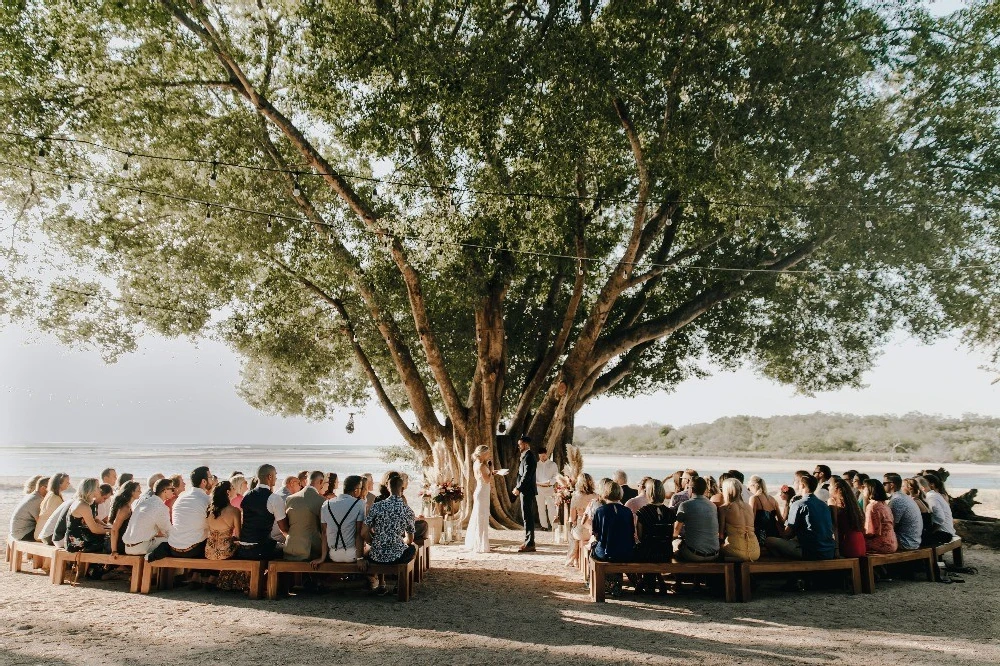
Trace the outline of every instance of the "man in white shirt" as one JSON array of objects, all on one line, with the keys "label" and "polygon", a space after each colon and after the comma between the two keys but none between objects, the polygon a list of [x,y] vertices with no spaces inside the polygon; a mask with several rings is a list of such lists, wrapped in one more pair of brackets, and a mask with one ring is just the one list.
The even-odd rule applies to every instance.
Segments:
[{"label": "man in white shirt", "polygon": [[259,485],[244,495],[241,506],[243,515],[237,557],[241,559],[264,560],[273,559],[277,554],[277,542],[272,536],[272,530],[276,529],[283,538],[287,534],[289,526],[285,511],[285,500],[278,494],[271,491],[277,480],[276,469],[271,465],[262,465],[258,470]]},{"label": "man in white shirt", "polygon": [[165,502],[173,496],[174,491],[173,482],[169,479],[161,479],[154,487],[154,495],[150,497],[142,497],[135,506],[123,538],[126,555],[144,555],[148,561],[155,561],[154,552],[159,548],[158,554],[165,555],[168,549],[161,549],[160,545],[166,543],[171,532],[170,514]]},{"label": "man in white shirt", "polygon": [[364,570],[364,546],[363,531],[366,503],[364,495],[367,485],[364,477],[351,475],[345,479],[342,494],[330,500],[325,501],[320,510],[322,548],[320,557],[312,562],[318,565],[325,561],[328,555],[330,561],[343,563],[358,562],[360,570]]},{"label": "man in white shirt", "polygon": [[536,467],[536,475],[537,501],[541,528],[547,530],[551,529],[553,520],[557,517],[554,490],[554,486],[558,477],[558,467],[554,461],[550,460],[547,451],[543,450],[538,454],[538,461]]},{"label": "man in white shirt", "polygon": [[179,496],[173,505],[172,516],[172,527],[168,536],[170,555],[174,557],[197,558],[204,558],[205,548],[208,532],[207,511],[211,500],[206,490],[210,485],[211,473],[207,465],[195,469],[190,475],[191,487]]},{"label": "man in white shirt", "polygon": [[830,497],[830,489],[832,476],[832,472],[829,466],[820,464],[816,466],[813,475],[818,480],[818,485],[816,490],[813,494],[819,499],[824,502],[828,502]]},{"label": "man in white shirt", "polygon": [[[111,506],[113,502],[113,496],[106,501],[101,503],[97,507],[97,512],[96,517],[98,521],[107,522],[110,512]],[[117,485],[118,475],[114,468],[107,468],[101,472],[101,484],[107,484],[114,488]]]}]

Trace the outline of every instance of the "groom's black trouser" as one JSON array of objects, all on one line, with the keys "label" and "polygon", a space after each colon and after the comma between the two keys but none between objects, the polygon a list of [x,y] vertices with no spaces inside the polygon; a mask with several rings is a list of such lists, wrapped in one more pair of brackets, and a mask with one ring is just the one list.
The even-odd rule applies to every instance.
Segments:
[{"label": "groom's black trouser", "polygon": [[525,531],[525,536],[524,545],[529,546],[534,546],[535,542],[534,530],[535,526],[536,499],[536,495],[520,494],[520,502]]}]

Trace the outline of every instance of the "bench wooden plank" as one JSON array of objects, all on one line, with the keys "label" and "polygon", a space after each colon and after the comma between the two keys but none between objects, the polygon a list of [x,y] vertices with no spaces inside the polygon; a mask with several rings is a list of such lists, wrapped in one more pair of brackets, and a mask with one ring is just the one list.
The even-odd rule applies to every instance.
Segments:
[{"label": "bench wooden plank", "polygon": [[[267,599],[272,600],[277,599],[279,586],[279,574],[284,573],[300,573],[344,575],[361,573],[355,563],[342,563],[326,562],[314,568],[309,562],[277,560],[273,560],[268,563],[267,571],[266,592]],[[397,597],[399,601],[409,601],[412,596],[414,579],[415,559],[403,564],[382,565],[369,562],[365,573],[377,575],[397,575]]]},{"label": "bench wooden plank", "polygon": [[147,562],[144,568],[140,589],[140,593],[147,594],[151,591],[152,583],[152,576],[155,571],[159,573],[157,589],[164,589],[170,587],[173,581],[173,569],[180,569],[216,571],[243,571],[249,573],[249,599],[260,599],[262,583],[264,563],[256,560],[240,560],[236,559],[216,560],[171,557],[167,557],[151,562]]},{"label": "bench wooden plank", "polygon": [[131,568],[130,591],[134,593],[139,592],[145,563],[144,557],[136,555],[122,555],[114,556],[110,554],[96,553],[71,552],[57,548],[52,559],[51,572],[51,579],[54,584],[59,585],[65,583],[65,572],[66,566],[73,563],[80,564],[100,564],[120,566],[126,566]]},{"label": "bench wooden plank", "polygon": [[[964,567],[964,560],[962,539],[956,535],[950,542],[933,548],[935,561],[939,560],[947,552],[952,552],[955,567]],[[934,572],[938,573],[936,567]]]},{"label": "bench wooden plank", "polygon": [[931,547],[908,551],[904,550],[888,554],[870,554],[861,558],[862,578],[862,588],[865,593],[874,593],[875,579],[874,571],[875,567],[904,562],[916,561],[922,563],[928,581],[935,581],[935,564],[934,551]]},{"label": "bench wooden plank", "polygon": [[665,562],[635,562],[623,563],[599,561],[589,558],[591,597],[593,601],[599,603],[605,601],[604,579],[607,574],[627,573],[644,574],[654,574],[723,575],[724,581],[726,602],[732,602],[736,600],[735,564],[727,562],[714,562],[700,563],[675,561]]},{"label": "bench wooden plank", "polygon": [[814,572],[843,570],[848,572],[851,577],[851,584],[850,593],[855,594],[861,591],[861,581],[860,564],[858,558],[838,558],[827,560],[787,560],[763,559],[752,562],[741,562],[739,569],[740,575],[741,601],[746,602],[752,600],[751,583],[751,575],[755,573],[810,573]]}]

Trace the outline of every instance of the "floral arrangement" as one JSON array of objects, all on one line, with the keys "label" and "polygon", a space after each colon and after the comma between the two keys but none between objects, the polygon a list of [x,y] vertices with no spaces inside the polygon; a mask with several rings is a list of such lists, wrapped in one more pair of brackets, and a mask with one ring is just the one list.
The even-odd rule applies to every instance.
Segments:
[{"label": "floral arrangement", "polygon": [[465,497],[461,486],[453,481],[444,481],[428,489],[432,501],[438,504],[445,505],[449,505],[462,500]]},{"label": "floral arrangement", "polygon": [[555,503],[557,507],[567,506],[570,504],[574,490],[574,485],[568,477],[560,475],[557,480],[554,486]]}]

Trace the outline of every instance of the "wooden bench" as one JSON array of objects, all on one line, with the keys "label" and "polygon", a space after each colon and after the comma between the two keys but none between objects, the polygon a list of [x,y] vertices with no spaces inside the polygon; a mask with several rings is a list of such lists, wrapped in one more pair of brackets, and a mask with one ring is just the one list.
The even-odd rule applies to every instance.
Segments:
[{"label": "wooden bench", "polygon": [[249,599],[259,599],[261,595],[264,563],[256,560],[241,560],[235,559],[215,560],[188,558],[166,557],[145,564],[140,589],[141,593],[148,594],[152,587],[152,578],[154,573],[158,574],[157,589],[169,589],[173,586],[174,574],[175,569],[203,571],[241,571],[249,573]]},{"label": "wooden bench", "polygon": [[752,597],[751,586],[751,578],[752,574],[773,573],[810,573],[826,571],[847,571],[851,578],[850,594],[857,594],[861,589],[860,561],[856,558],[838,558],[829,560],[788,560],[762,559],[755,562],[743,562],[739,564],[741,596],[741,601],[746,602],[750,601]]},{"label": "wooden bench", "polygon": [[113,556],[109,554],[97,553],[69,552],[62,549],[56,549],[53,556],[51,568],[51,579],[54,584],[59,585],[65,583],[66,567],[71,564],[83,565],[90,564],[98,564],[131,567],[130,592],[139,592],[141,580],[146,563],[142,556],[134,555],[123,555]]},{"label": "wooden bench", "polygon": [[[22,571],[23,561],[23,555],[31,555],[44,558],[52,559],[59,549],[55,546],[51,546],[38,542],[33,542],[10,540],[9,546],[10,570],[16,573]],[[53,570],[50,566],[50,577],[52,574]]]},{"label": "wooden bench", "polygon": [[934,551],[931,547],[908,551],[904,550],[889,554],[870,554],[860,559],[862,572],[862,588],[865,593],[873,593],[875,586],[875,576],[874,571],[875,567],[904,562],[920,562],[927,576],[928,581],[935,581],[935,564]]},{"label": "wooden bench", "polygon": [[[314,568],[309,562],[277,560],[273,560],[268,563],[267,572],[266,596],[270,600],[276,599],[278,595],[280,574],[287,573],[330,574],[335,575],[362,574],[354,563],[341,563],[327,562]],[[415,563],[415,558],[404,564],[382,565],[369,562],[365,575],[394,575],[398,576],[397,589],[397,597],[399,601],[409,601],[412,595],[414,579]]]},{"label": "wooden bench", "polygon": [[[5,558],[5,562],[12,563],[12,549],[15,539],[9,535],[8,535],[6,539]],[[11,570],[13,570],[12,567],[11,563]]]},{"label": "wooden bench", "polygon": [[[935,561],[942,559],[944,553],[948,552],[952,552],[954,565],[957,567],[964,567],[964,559],[962,547],[962,539],[956,536],[950,542],[933,548]],[[935,568],[935,573],[939,573],[936,567]]]},{"label": "wooden bench", "polygon": [[623,573],[638,574],[722,575],[724,580],[725,602],[732,602],[736,600],[735,564],[726,562],[711,562],[699,563],[674,561],[668,562],[638,562],[628,563],[606,562],[589,558],[591,595],[592,602],[605,602],[605,575]]}]

